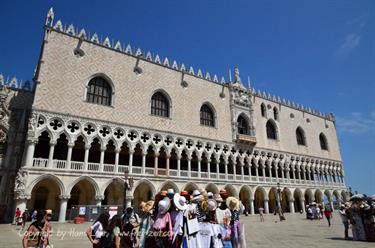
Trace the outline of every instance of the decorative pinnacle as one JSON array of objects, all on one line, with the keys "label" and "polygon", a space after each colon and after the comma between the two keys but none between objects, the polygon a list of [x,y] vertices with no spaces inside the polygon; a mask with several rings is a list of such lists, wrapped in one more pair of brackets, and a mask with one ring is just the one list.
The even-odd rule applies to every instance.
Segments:
[{"label": "decorative pinnacle", "polygon": [[241,79],[239,75],[240,73],[237,65],[234,69],[234,83],[241,83]]},{"label": "decorative pinnacle", "polygon": [[52,26],[53,22],[54,16],[53,8],[51,7],[48,12],[46,19],[45,25]]}]

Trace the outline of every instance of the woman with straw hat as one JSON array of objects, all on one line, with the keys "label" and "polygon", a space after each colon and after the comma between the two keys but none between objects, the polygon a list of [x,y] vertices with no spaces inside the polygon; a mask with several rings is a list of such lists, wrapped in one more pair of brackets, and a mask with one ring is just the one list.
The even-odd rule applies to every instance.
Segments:
[{"label": "woman with straw hat", "polygon": [[234,247],[238,247],[241,242],[240,239],[241,236],[240,229],[239,213],[240,207],[240,202],[237,198],[233,197],[228,197],[226,201],[228,207],[229,207],[231,214],[231,219],[230,223],[231,227],[231,238],[233,246]]}]

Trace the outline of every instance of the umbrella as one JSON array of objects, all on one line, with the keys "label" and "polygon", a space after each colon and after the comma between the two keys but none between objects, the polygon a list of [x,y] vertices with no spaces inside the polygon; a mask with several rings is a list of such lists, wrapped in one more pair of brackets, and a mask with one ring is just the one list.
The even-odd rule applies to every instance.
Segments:
[{"label": "umbrella", "polygon": [[357,195],[353,195],[350,199],[351,201],[354,200],[359,199],[360,200],[364,199],[364,195],[362,194],[355,194]]}]

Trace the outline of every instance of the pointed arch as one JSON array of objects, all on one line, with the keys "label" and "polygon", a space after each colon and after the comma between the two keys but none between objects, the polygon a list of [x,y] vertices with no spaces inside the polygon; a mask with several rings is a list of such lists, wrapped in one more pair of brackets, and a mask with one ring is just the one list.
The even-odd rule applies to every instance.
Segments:
[{"label": "pointed arch", "polygon": [[114,89],[114,85],[112,81],[109,77],[102,73],[98,73],[91,76],[86,85],[85,90],[85,94],[84,99],[86,102],[93,103],[106,106],[112,106],[114,105],[113,96],[115,90]]},{"label": "pointed arch", "polygon": [[320,133],[319,138],[320,146],[322,150],[327,150],[328,152],[328,144],[326,136],[322,133]]},{"label": "pointed arch", "polygon": [[271,119],[269,119],[266,124],[266,130],[267,138],[269,139],[276,140],[278,139],[278,135],[277,126],[275,122]]},{"label": "pointed arch", "polygon": [[175,193],[179,193],[180,192],[179,190],[179,186],[178,188],[177,184],[170,180],[168,180],[164,182],[160,187],[158,191],[159,192],[165,190],[167,190],[171,188],[173,189]]},{"label": "pointed arch", "polygon": [[96,195],[100,195],[101,192],[98,185],[94,179],[92,177],[88,176],[80,176],[80,177],[76,179],[71,183],[69,185],[66,192],[67,192],[69,195],[74,186],[78,184],[78,183],[82,181],[86,181],[93,187],[95,194]]},{"label": "pointed arch", "polygon": [[201,107],[200,110],[200,124],[205,126],[214,127],[216,126],[216,122],[217,118],[215,109],[212,104],[208,102],[204,102]]},{"label": "pointed arch", "polygon": [[26,194],[30,194],[34,187],[36,185],[40,182],[44,180],[48,179],[54,182],[58,185],[60,192],[61,195],[64,195],[66,191],[65,192],[65,187],[63,182],[56,176],[51,174],[43,174],[32,181],[26,189],[25,192]]},{"label": "pointed arch", "polygon": [[297,144],[300,145],[305,146],[307,145],[306,140],[305,132],[304,131],[301,127],[297,127],[296,132],[295,131],[296,135]]},{"label": "pointed arch", "polygon": [[162,89],[155,90],[151,97],[151,115],[159,116],[164,117],[170,117],[170,110],[172,105],[171,103],[171,99],[169,95],[166,91]]}]

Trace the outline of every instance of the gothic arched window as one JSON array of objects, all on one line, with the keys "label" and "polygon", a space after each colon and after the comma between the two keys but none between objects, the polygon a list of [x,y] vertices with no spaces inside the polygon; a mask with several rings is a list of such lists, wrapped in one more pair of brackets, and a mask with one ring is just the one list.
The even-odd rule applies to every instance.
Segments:
[{"label": "gothic arched window", "polygon": [[215,126],[214,117],[214,113],[210,107],[206,104],[204,104],[201,106],[200,113],[200,124],[206,126],[214,127]]},{"label": "gothic arched window", "polygon": [[273,109],[274,118],[277,122],[279,119],[279,113],[277,108],[275,106]]},{"label": "gothic arched window", "polygon": [[249,134],[249,125],[247,120],[241,115],[240,114],[237,120],[238,132],[240,134],[250,135]]},{"label": "gothic arched window", "polygon": [[272,139],[276,140],[277,138],[277,134],[276,127],[274,123],[272,121],[268,120],[266,124],[266,128],[267,136],[268,139]]},{"label": "gothic arched window", "polygon": [[299,126],[296,130],[296,134],[297,144],[300,145],[306,146],[306,143],[305,134],[302,128],[300,127]]},{"label": "gothic arched window", "polygon": [[322,150],[328,150],[328,145],[326,137],[323,133],[320,133],[319,137],[320,145],[320,146]]},{"label": "gothic arched window", "polygon": [[266,107],[264,103],[262,103],[261,106],[261,113],[262,117],[267,117]]},{"label": "gothic arched window", "polygon": [[151,114],[153,115],[165,117],[169,117],[170,111],[169,101],[166,96],[162,93],[161,92],[158,92],[154,93],[151,99]]},{"label": "gothic arched window", "polygon": [[91,103],[94,103],[102,105],[110,106],[112,103],[112,90],[111,86],[104,78],[100,77],[95,77],[89,81],[87,91],[87,95],[86,100]]}]

